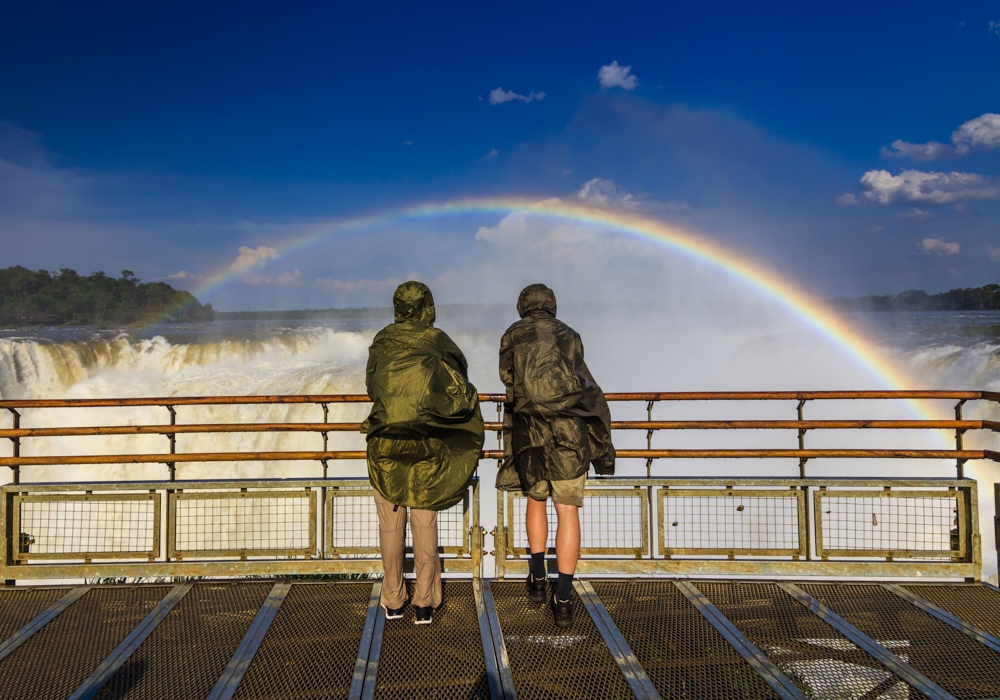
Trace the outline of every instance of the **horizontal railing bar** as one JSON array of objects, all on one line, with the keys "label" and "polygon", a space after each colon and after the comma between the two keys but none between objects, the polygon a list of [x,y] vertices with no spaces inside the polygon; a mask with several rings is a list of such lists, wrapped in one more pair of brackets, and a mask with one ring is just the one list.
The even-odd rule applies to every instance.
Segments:
[{"label": "horizontal railing bar", "polygon": [[[721,421],[612,421],[611,426],[613,430],[687,430],[742,429],[955,429],[967,430],[988,429],[1000,431],[1000,422],[976,420],[725,420]],[[155,435],[256,432],[360,432],[361,423],[241,423],[235,424],[141,425],[0,429],[0,439],[36,437],[61,437],[127,435]],[[484,424],[486,431],[502,430],[502,422],[488,422]]]},{"label": "horizontal railing bar", "polygon": [[[722,392],[614,392],[605,394],[609,401],[790,400],[883,399],[947,399],[1000,401],[1000,392],[942,390],[895,390],[889,391]],[[0,409],[36,408],[111,407],[208,405],[310,404],[335,403],[370,403],[370,398],[363,394],[336,394],[332,395],[263,395],[196,397],[111,398],[105,399],[20,399],[0,401]],[[506,400],[506,393],[481,393],[478,398],[483,402],[501,402]]]},{"label": "horizontal railing bar", "polygon": [[[662,450],[623,449],[616,452],[619,458],[664,459],[772,458],[819,459],[825,458],[854,459],[876,458],[881,459],[960,459],[967,460],[990,459],[1000,462],[1000,453],[987,450],[913,450],[887,449],[688,449]],[[187,453],[110,455],[37,456],[0,457],[0,466],[31,466],[160,463],[268,461],[347,460],[366,460],[366,451],[290,451],[280,452]],[[503,459],[503,450],[483,450],[481,459]]]}]

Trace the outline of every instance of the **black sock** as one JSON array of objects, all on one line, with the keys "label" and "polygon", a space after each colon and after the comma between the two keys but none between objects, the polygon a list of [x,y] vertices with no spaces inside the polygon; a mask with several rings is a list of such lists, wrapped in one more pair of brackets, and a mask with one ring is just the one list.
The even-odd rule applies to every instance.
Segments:
[{"label": "black sock", "polygon": [[545,551],[537,553],[531,553],[531,575],[534,580],[542,580],[546,578],[545,561]]},{"label": "black sock", "polygon": [[562,601],[567,601],[571,598],[573,574],[567,574],[560,572],[559,575],[556,591],[556,599]]}]

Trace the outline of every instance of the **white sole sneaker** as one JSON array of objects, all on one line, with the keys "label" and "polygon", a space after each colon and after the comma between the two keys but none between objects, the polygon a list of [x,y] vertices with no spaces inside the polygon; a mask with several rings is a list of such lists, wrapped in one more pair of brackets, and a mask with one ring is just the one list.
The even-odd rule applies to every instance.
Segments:
[{"label": "white sole sneaker", "polygon": [[390,614],[389,610],[386,606],[381,606],[384,612],[385,618],[387,620],[402,619],[404,615],[402,609],[397,612]]}]

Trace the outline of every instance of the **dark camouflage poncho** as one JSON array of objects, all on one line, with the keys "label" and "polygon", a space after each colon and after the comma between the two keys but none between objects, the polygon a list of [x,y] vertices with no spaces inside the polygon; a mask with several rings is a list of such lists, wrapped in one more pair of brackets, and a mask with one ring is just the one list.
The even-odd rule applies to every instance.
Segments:
[{"label": "dark camouflage poncho", "polygon": [[395,321],[377,334],[370,349],[366,375],[366,387],[373,404],[371,413],[360,429],[367,434],[367,452],[369,476],[374,488],[387,500],[397,505],[429,510],[442,510],[459,502],[477,465],[484,438],[484,428],[476,389],[468,380],[466,358],[446,333],[433,327],[435,308],[430,290],[420,282],[406,282],[397,289],[393,298]]},{"label": "dark camouflage poncho", "polygon": [[579,334],[556,318],[555,294],[546,285],[534,284],[521,291],[517,306],[521,319],[506,331],[500,343],[499,373],[507,391],[504,428],[506,457],[497,478],[497,488],[505,490],[528,489],[537,482],[574,479],[586,473],[591,462],[600,476],[614,474],[615,451],[611,441],[609,408],[603,393],[585,364],[583,347]]}]

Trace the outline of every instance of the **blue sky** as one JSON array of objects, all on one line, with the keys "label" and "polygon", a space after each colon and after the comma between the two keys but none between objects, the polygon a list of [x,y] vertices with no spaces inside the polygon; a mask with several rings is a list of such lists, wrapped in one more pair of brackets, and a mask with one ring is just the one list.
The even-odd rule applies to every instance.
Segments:
[{"label": "blue sky", "polygon": [[914,287],[935,291],[1000,281],[1000,116],[1000,6],[984,3],[674,3],[507,3],[495,8],[469,3],[37,3],[7,4],[0,31],[0,263],[47,269],[122,270],[191,287],[242,259],[249,274],[209,298],[220,308],[266,308],[379,303],[392,281],[412,276],[435,280],[482,274],[483,228],[499,227],[500,217],[429,222],[346,235],[294,256],[271,255],[309,226],[416,203],[479,196],[557,197],[637,210],[695,229],[772,265],[824,296],[895,292]]}]

